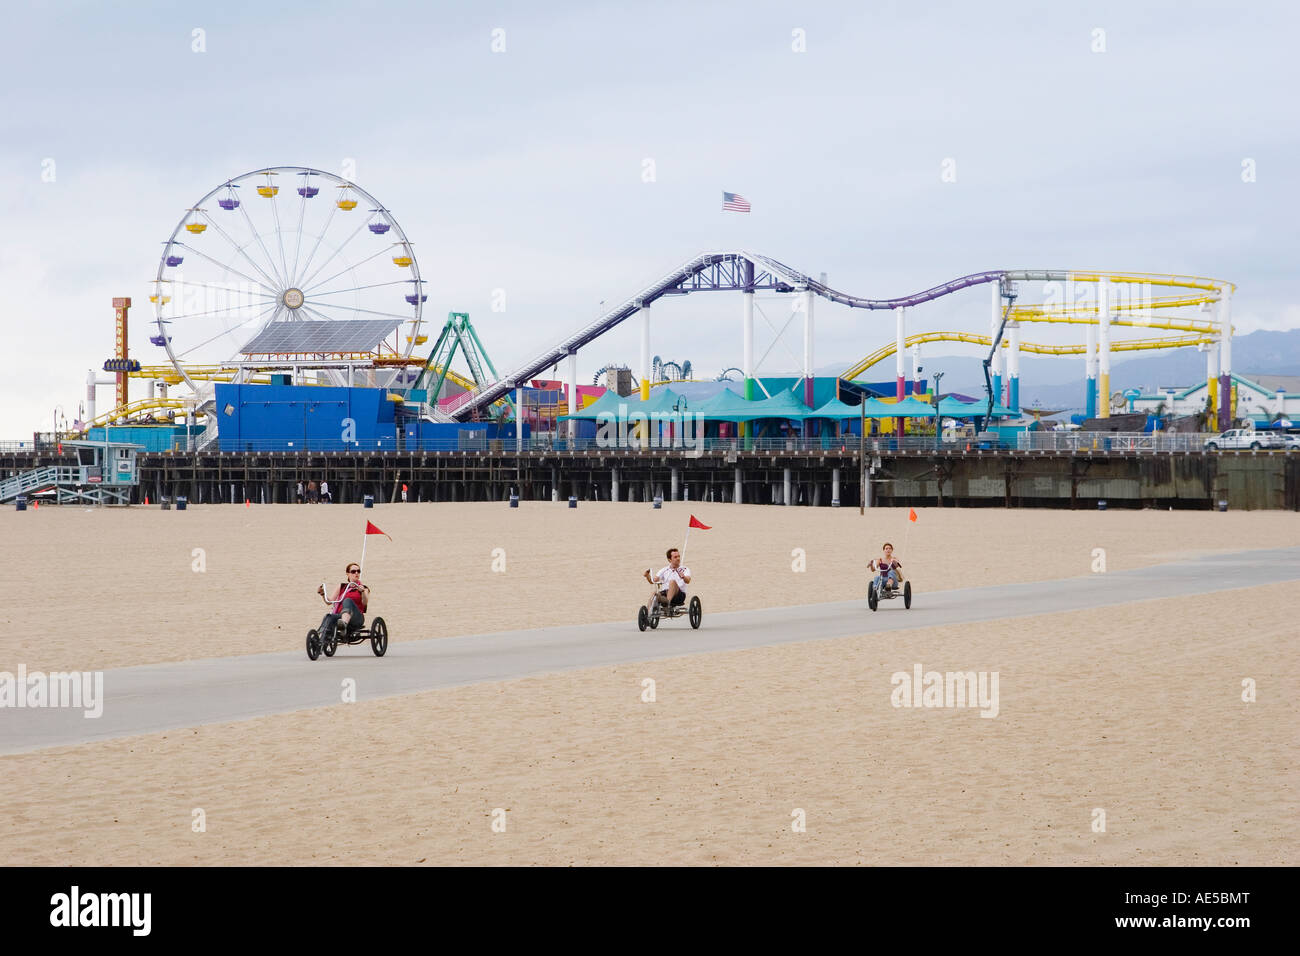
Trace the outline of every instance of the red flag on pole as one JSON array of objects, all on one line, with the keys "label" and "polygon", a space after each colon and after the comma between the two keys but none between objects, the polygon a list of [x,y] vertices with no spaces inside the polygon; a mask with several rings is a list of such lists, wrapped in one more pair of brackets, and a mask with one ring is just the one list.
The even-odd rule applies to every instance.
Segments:
[{"label": "red flag on pole", "polygon": [[378,534],[382,534],[392,540],[390,535],[380,529],[368,520],[365,532],[366,535]]},{"label": "red flag on pole", "polygon": [[706,525],[701,522],[693,515],[691,515],[688,527],[691,528],[697,528],[705,530],[710,530],[711,526]]},{"label": "red flag on pole", "polygon": [[918,518],[917,514],[914,509],[909,508],[909,522],[917,522]]}]

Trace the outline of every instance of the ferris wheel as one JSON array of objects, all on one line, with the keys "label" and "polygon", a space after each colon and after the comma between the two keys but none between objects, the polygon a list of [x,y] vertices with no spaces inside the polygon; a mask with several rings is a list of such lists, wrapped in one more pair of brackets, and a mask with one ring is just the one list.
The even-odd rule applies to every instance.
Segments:
[{"label": "ferris wheel", "polygon": [[222,183],[189,208],[163,245],[152,294],[157,332],[149,342],[163,349],[180,376],[194,389],[190,371],[199,367],[276,366],[277,361],[328,367],[330,359],[385,355],[404,360],[428,337],[421,333],[422,307],[427,298],[412,245],[391,212],[357,184],[323,171],[291,165],[254,170]]}]

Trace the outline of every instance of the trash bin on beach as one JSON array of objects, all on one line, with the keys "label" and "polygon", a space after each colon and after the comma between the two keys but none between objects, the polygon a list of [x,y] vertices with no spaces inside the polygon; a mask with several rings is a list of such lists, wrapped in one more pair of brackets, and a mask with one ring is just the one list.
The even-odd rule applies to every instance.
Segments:
[{"label": "trash bin on beach", "polygon": [[519,498],[517,494],[511,494],[509,498],[509,508],[519,508]]},{"label": "trash bin on beach", "polygon": [[21,512],[27,510],[27,496],[19,495],[15,500],[15,506],[17,511]]},{"label": "trash bin on beach", "polygon": [[187,509],[188,500],[186,496],[178,496],[176,499],[176,511],[183,511]]},{"label": "trash bin on beach", "polygon": [[374,499],[373,495],[365,495],[363,498],[363,508],[369,509],[374,507]]},{"label": "trash bin on beach", "polygon": [[659,510],[662,506],[663,500],[662,496],[656,496],[653,500],[652,506],[654,510]]},{"label": "trash bin on beach", "polygon": [[576,496],[570,496],[568,499],[568,507],[571,509],[577,509],[577,500]]}]

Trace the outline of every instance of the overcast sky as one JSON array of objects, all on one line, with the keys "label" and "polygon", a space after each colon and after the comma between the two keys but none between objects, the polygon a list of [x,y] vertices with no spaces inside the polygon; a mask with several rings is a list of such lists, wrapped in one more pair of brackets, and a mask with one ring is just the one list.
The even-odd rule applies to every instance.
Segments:
[{"label": "overcast sky", "polygon": [[[74,417],[88,367],[99,368],[113,349],[113,296],[133,297],[132,354],[149,363],[163,353],[148,345],[149,293],[160,250],[186,208],[224,180],[262,166],[301,165],[336,172],[353,162],[356,181],[389,208],[412,240],[427,284],[426,317],[468,311],[501,372],[594,318],[601,300],[618,300],[702,250],[742,247],[762,252],[857,295],[897,296],[987,268],[1058,268],[1190,273],[1234,281],[1237,332],[1300,327],[1297,275],[1298,15],[1286,4],[1170,3],[875,4],[790,2],[610,4],[246,3],[9,5],[0,70],[0,273],[6,374],[0,382],[0,440],[49,429],[56,403]],[[656,308],[652,350],[710,376],[742,361],[738,294],[688,296]],[[818,303],[815,365],[852,362],[893,337],[893,318]],[[989,293],[982,287],[914,311],[910,329],[987,330]],[[638,330],[629,322],[579,355],[582,379],[612,360],[638,364]],[[795,369],[802,339],[794,326],[761,371]],[[750,215],[720,211],[723,189],[752,201]],[[790,315],[785,301],[759,302],[777,327]],[[505,312],[491,312],[493,289],[505,289]],[[1060,341],[1071,333],[1033,330],[1035,340]],[[773,338],[759,318],[758,354]]]}]

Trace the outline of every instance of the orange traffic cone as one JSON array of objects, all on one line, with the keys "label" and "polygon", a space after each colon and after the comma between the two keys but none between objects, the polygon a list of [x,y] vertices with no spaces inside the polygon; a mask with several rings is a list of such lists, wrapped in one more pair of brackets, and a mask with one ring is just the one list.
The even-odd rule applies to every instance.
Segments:
[{"label": "orange traffic cone", "polygon": [[149,497],[147,494],[145,497],[144,503],[147,507],[150,504]]},{"label": "orange traffic cone", "polygon": [[251,507],[250,499],[246,498],[246,508]]}]

